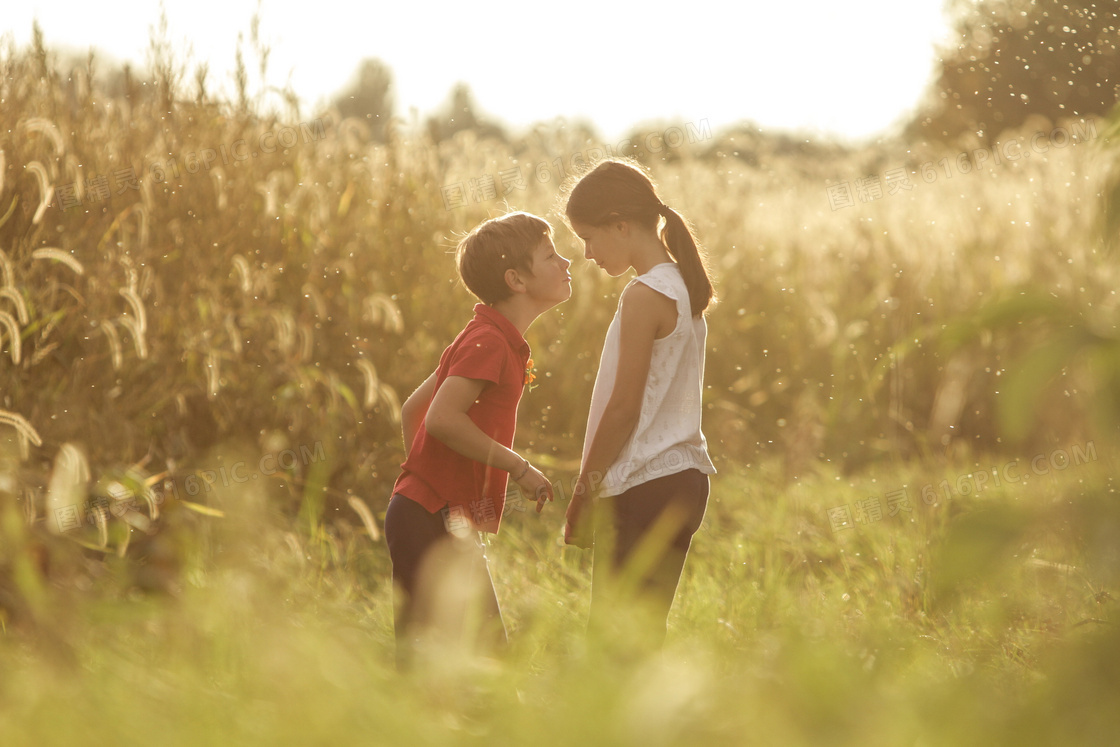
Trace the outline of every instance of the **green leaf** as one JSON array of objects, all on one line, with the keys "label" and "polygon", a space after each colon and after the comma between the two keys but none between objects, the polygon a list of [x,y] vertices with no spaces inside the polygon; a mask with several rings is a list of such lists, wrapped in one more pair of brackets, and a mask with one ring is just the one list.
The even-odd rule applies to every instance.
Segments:
[{"label": "green leaf", "polygon": [[933,587],[934,594],[943,600],[955,596],[964,583],[991,581],[998,576],[1023,542],[1030,527],[1030,514],[1009,505],[992,505],[962,515],[950,524],[944,543],[937,549]]},{"label": "green leaf", "polygon": [[17,194],[13,199],[8,209],[2,217],[0,217],[0,227],[2,227],[9,219],[13,213],[17,204],[19,200],[19,196]]},{"label": "green leaf", "polygon": [[1031,320],[1044,319],[1055,325],[1064,325],[1074,322],[1075,318],[1067,306],[1052,296],[1034,291],[1018,291],[1013,295],[1000,298],[984,304],[974,311],[965,315],[950,323],[941,335],[942,344],[951,352],[973,341],[984,331],[1018,327]]},{"label": "green leaf", "polygon": [[1036,407],[1046,388],[1061,371],[1072,363],[1083,347],[1083,341],[1080,336],[1072,335],[1053,339],[1033,350],[1011,367],[1006,384],[1001,392],[1000,407],[1000,425],[1011,438],[1018,439],[1026,435],[1036,416]]},{"label": "green leaf", "polygon": [[193,502],[180,499],[179,501],[182,505],[191,510],[204,515],[221,518],[225,518],[225,513],[221,510]]}]

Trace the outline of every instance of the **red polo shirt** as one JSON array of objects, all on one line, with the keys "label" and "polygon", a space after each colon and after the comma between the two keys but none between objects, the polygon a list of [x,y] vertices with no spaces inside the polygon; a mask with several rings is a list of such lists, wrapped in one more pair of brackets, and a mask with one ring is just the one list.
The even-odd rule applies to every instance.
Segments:
[{"label": "red polo shirt", "polygon": [[[475,316],[442,354],[436,372],[436,390],[449,375],[487,381],[477,401],[468,409],[468,416],[485,433],[499,443],[511,449],[516,425],[517,407],[523,391],[530,352],[527,342],[507,317],[479,302],[474,308]],[[447,506],[451,526],[468,524],[476,529],[497,533],[503,511],[508,475],[505,471],[468,459],[429,434],[423,422],[417,432],[394,488],[394,493],[401,493],[433,514]]]}]

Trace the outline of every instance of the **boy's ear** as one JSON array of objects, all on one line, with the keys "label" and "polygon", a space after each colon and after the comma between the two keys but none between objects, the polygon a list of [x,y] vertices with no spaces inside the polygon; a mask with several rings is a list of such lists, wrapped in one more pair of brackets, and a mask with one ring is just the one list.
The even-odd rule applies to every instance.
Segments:
[{"label": "boy's ear", "polygon": [[514,293],[525,292],[525,282],[520,273],[517,269],[511,268],[505,271],[504,275],[504,279],[507,285]]}]

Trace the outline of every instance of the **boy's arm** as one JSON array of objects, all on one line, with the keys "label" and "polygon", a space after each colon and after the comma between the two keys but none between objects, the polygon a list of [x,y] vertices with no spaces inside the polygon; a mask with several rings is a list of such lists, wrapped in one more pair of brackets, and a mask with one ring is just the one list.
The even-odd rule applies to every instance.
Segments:
[{"label": "boy's arm", "polygon": [[488,381],[455,376],[448,376],[433,396],[424,422],[428,433],[465,457],[509,472],[514,481],[536,499],[538,512],[542,509],[545,500],[552,500],[552,485],[542,473],[510,449],[498,443],[481,430],[468,415],[468,411],[478,398]]},{"label": "boy's arm", "polygon": [[567,513],[568,522],[565,528],[565,542],[589,547],[588,528],[577,526],[582,510],[594,487],[624,448],[639,420],[651,362],[653,346],[660,331],[664,337],[676,322],[676,302],[640,282],[631,287],[624,296],[621,309],[618,368],[611,395],[606,405],[580,472]]},{"label": "boy's arm", "polygon": [[415,436],[424,420],[435,391],[436,373],[433,372],[406,400],[401,409],[401,418],[406,459],[410,452]]}]

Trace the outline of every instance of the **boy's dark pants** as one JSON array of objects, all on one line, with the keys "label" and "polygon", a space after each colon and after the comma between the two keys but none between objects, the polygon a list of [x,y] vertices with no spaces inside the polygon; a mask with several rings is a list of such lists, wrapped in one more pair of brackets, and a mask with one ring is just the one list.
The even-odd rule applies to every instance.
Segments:
[{"label": "boy's dark pants", "polygon": [[710,489],[708,476],[696,469],[690,469],[641,484],[617,496],[598,499],[590,624],[594,628],[610,627],[620,616],[621,604],[628,606],[635,600],[640,601],[648,615],[650,641],[659,645],[665,636],[665,625],[693,536],[702,524]]},{"label": "boy's dark pants", "polygon": [[506,643],[506,635],[482,542],[473,530],[465,538],[448,533],[443,512],[430,513],[421,505],[400,494],[393,494],[385,516],[385,532],[392,563],[398,668],[404,670],[411,665],[416,646],[422,636],[430,632],[443,633],[462,645],[471,646],[499,647]]}]

